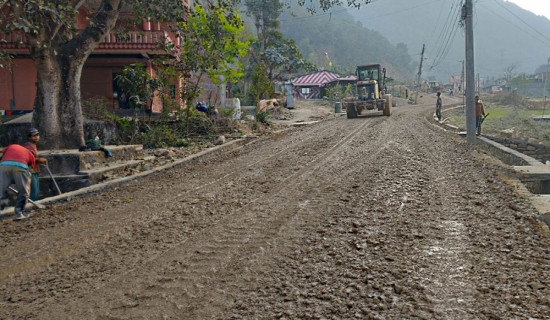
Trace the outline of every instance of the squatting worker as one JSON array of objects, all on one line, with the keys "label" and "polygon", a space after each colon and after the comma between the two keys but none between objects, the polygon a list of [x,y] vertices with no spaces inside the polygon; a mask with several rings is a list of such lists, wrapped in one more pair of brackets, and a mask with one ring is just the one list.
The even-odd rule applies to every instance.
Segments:
[{"label": "squatting worker", "polygon": [[485,117],[485,112],[483,103],[479,100],[479,96],[475,96],[475,107],[476,113],[475,111],[476,117],[476,135],[480,136],[481,132],[481,126],[483,118],[484,115]]},{"label": "squatting worker", "polygon": [[[46,163],[47,159],[40,157],[36,157],[36,164],[28,169],[31,174],[30,195],[30,199],[34,201],[38,201],[40,190],[40,182],[39,178],[41,170],[39,163]],[[35,128],[30,128],[28,131],[28,140],[23,146],[32,152],[37,153],[37,144],[40,140],[40,136],[39,131]]]},{"label": "squatting worker", "polygon": [[2,158],[0,161],[0,209],[3,209],[4,205],[4,200],[7,196],[6,189],[13,183],[15,184],[18,195],[15,206],[15,220],[29,218],[24,212],[24,209],[29,196],[30,183],[31,177],[29,170],[29,166],[34,166],[35,164],[36,152],[33,152],[22,146],[16,144],[12,144],[0,151]]}]

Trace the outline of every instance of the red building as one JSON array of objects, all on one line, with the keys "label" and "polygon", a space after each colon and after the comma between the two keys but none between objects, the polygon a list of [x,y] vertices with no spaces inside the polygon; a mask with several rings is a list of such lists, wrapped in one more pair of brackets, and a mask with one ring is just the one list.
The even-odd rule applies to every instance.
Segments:
[{"label": "red building", "polygon": [[[114,109],[124,107],[125,102],[121,99],[121,92],[116,83],[115,76],[123,70],[124,66],[139,62],[144,63],[150,76],[154,77],[155,71],[150,62],[150,57],[155,54],[160,54],[158,47],[158,42],[163,40],[167,37],[171,38],[170,34],[164,30],[161,24],[146,21],[134,31],[127,33],[123,39],[118,39],[114,32],[108,35],[88,58],[83,69],[81,79],[81,96],[83,100],[101,97]],[[13,32],[9,34],[0,34],[0,50],[6,50],[15,55],[11,69],[0,68],[0,110],[32,111],[36,92],[37,71],[24,43],[25,35],[21,32]],[[87,26],[87,8],[81,7],[77,19],[77,29],[82,30]],[[154,112],[160,112],[163,108],[161,99],[155,99],[148,107]],[[129,16],[130,12],[120,12],[120,20]],[[175,92],[177,84],[171,90]]]}]

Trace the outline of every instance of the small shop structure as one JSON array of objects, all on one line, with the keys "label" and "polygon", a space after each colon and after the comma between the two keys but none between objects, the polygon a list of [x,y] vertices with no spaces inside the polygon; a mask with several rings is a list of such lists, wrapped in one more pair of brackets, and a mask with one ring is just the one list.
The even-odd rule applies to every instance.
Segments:
[{"label": "small shop structure", "polygon": [[300,100],[313,99],[322,99],[322,89],[325,84],[331,81],[340,77],[340,75],[336,73],[328,71],[318,71],[313,73],[297,77],[290,79],[292,84],[293,92],[293,97]]}]

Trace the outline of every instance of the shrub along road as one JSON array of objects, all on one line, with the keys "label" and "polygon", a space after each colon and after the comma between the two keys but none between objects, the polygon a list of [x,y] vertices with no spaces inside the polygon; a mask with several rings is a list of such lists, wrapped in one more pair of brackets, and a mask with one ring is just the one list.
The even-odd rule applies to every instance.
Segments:
[{"label": "shrub along road", "polygon": [[541,234],[534,209],[498,178],[500,169],[486,163],[460,138],[447,134],[426,122],[426,115],[433,105],[397,107],[390,118],[374,113],[352,120],[341,117],[311,126],[291,129],[225,154],[177,168],[104,194],[52,206],[25,221],[3,221],[0,226],[0,318],[59,319],[402,319],[410,318],[441,319],[547,318],[550,313],[550,240]]}]

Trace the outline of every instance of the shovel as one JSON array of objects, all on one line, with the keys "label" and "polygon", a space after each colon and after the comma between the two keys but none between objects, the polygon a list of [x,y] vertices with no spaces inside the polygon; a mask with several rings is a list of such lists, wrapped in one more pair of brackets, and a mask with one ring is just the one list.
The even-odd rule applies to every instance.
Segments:
[{"label": "shovel", "polygon": [[[45,209],[45,206],[41,204],[39,204],[30,199],[28,199],[29,202],[35,206],[40,209]],[[8,189],[16,194],[19,194],[19,192],[15,189],[13,187],[9,186]]]},{"label": "shovel", "polygon": [[59,187],[50,170],[47,164],[44,164],[45,167],[49,175],[54,183],[55,186],[57,190],[59,195],[63,194],[62,193]]},{"label": "shovel", "polygon": [[489,113],[488,113],[484,116],[482,116],[481,122],[482,124],[489,115]]}]

